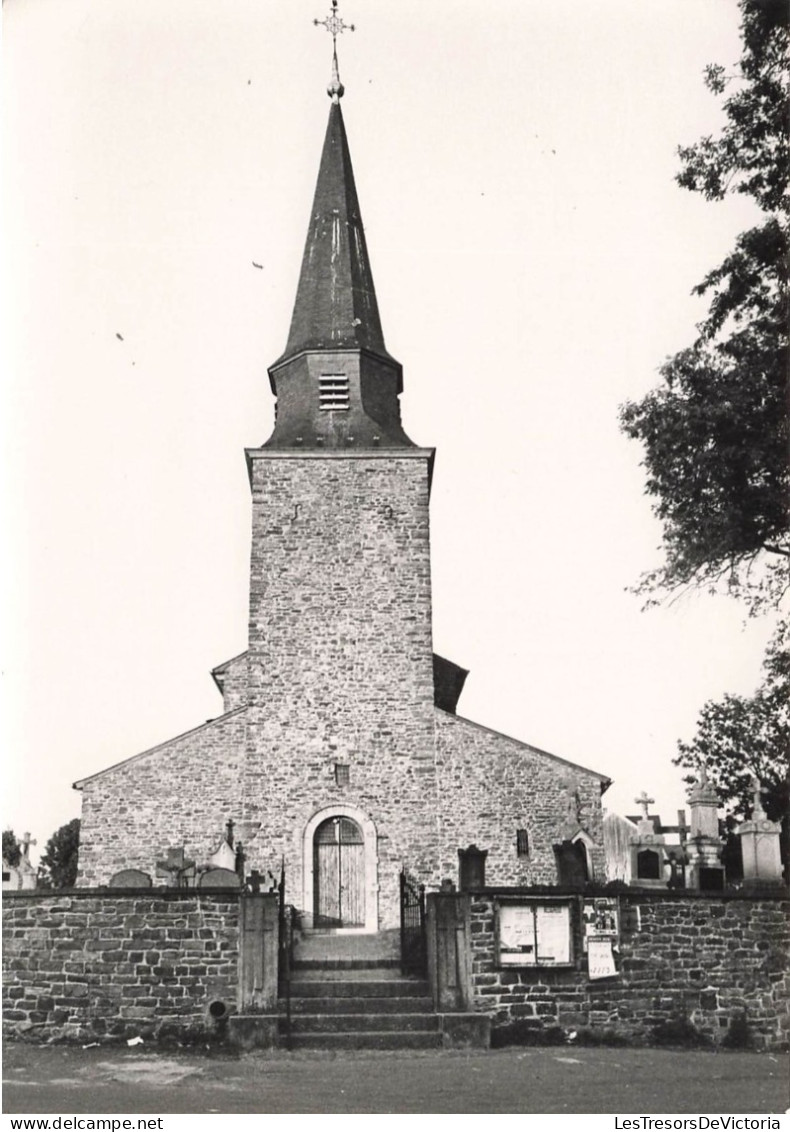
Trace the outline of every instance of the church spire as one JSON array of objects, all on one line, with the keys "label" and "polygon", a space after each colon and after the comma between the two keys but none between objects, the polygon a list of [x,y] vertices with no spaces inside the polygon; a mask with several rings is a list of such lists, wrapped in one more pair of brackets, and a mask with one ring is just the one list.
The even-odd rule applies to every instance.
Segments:
[{"label": "church spire", "polygon": [[366,348],[387,357],[383,336],[340,101],[345,89],[340,80],[337,55],[337,37],[346,30],[354,31],[354,25],[346,25],[337,12],[337,0],[332,0],[332,12],[323,20],[314,19],[315,26],[324,26],[333,39],[332,73],[327,92],[332,100],[287,346],[283,357],[289,357],[305,349],[340,348]]},{"label": "church spire", "polygon": [[392,447],[413,446],[402,430],[398,397],[402,389],[401,366],[386,351],[340,102],[344,89],[339,76],[336,45],[337,35],[346,30],[355,30],[337,15],[337,0],[332,0],[332,13],[321,22],[333,36],[332,76],[327,91],[332,99],[286,350],[268,372],[277,400],[276,428],[267,445],[278,447]]},{"label": "church spire", "polygon": [[305,349],[366,348],[387,357],[348,144],[338,93],[331,106],[305,246],[285,358]]}]

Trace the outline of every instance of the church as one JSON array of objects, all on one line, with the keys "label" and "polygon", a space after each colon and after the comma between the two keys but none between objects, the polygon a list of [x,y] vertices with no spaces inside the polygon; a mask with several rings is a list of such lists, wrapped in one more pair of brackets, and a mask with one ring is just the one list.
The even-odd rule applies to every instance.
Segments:
[{"label": "church", "polygon": [[222,715],[74,784],[83,793],[78,885],[107,886],[121,872],[137,871],[155,883],[197,884],[224,852],[243,875],[286,877],[287,897],[307,927],[370,933],[398,925],[401,872],[432,889],[447,881],[464,885],[464,865],[474,859],[477,885],[535,885],[604,877],[601,795],[610,783],[606,776],[465,719],[457,709],[467,672],[432,649],[429,503],[435,450],[413,443],[400,416],[403,367],[386,349],[340,102],[343,93],[335,53],[328,122],[286,347],[268,371],[275,404],[275,428],[264,444],[246,451],[252,503],[248,636],[244,651],[218,665],[211,674],[223,698]]}]

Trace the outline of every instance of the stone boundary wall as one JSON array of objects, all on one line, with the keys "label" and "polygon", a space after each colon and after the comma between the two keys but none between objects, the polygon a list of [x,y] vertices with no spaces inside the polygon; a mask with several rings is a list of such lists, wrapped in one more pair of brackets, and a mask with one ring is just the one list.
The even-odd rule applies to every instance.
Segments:
[{"label": "stone boundary wall", "polygon": [[682,1040],[697,1033],[712,1044],[739,1040],[760,1049],[786,1048],[790,1034],[790,963],[786,900],[779,896],[707,895],[628,891],[619,895],[621,931],[616,976],[590,981],[582,948],[581,895],[570,896],[575,962],[571,968],[497,967],[495,928],[496,896],[539,898],[535,890],[509,890],[505,893],[487,891],[471,895],[472,1006],[491,1015],[494,1031],[518,1023],[522,1032],[554,1029],[608,1031],[627,1039],[656,1042],[656,1026]]},{"label": "stone boundary wall", "polygon": [[208,1011],[211,1003],[222,1002],[230,1013],[236,1009],[239,948],[239,896],[238,892],[129,890],[122,892],[79,889],[56,892],[3,893],[3,1023],[5,1032],[39,1036],[92,1039],[105,1034],[148,1037],[211,1031],[216,1027]]}]

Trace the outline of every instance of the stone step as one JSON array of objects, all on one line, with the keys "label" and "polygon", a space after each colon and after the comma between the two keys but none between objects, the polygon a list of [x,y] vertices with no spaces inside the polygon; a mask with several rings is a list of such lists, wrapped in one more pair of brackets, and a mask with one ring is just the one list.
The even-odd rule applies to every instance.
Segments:
[{"label": "stone step", "polygon": [[434,1009],[430,995],[401,997],[382,997],[368,996],[291,998],[291,1014],[360,1014],[369,1012],[378,1015],[385,1013],[393,1014],[404,1013],[429,1013]]},{"label": "stone step", "polygon": [[412,976],[403,976],[398,966],[383,966],[379,964],[372,966],[342,966],[312,965],[294,966],[291,970],[291,982],[325,982],[329,983],[357,981],[361,983],[381,981],[391,982],[406,979],[411,980]]},{"label": "stone step", "polygon": [[352,1032],[316,1033],[316,1032],[292,1034],[290,1041],[290,1048],[295,1050],[302,1049],[338,1050],[359,1049],[363,1050],[378,1049],[430,1049],[441,1048],[442,1036],[439,1032],[393,1031],[362,1031]]},{"label": "stone step", "polygon": [[341,933],[331,930],[307,930],[295,938],[295,956],[299,961],[328,960],[397,960],[400,955],[400,934],[398,930],[385,930],[375,933]]},{"label": "stone step", "polygon": [[359,1014],[331,1013],[327,1014],[293,1014],[291,1021],[291,1034],[315,1033],[410,1032],[438,1032],[438,1017],[434,1014],[419,1013],[405,1014],[396,1013],[386,1014],[367,1013]]},{"label": "stone step", "polygon": [[342,998],[355,997],[364,998],[389,997],[425,997],[430,993],[426,980],[412,980],[402,977],[387,979],[378,978],[367,980],[357,978],[353,979],[301,978],[291,980],[290,991],[291,998]]},{"label": "stone step", "polygon": [[400,970],[400,961],[397,957],[393,959],[311,959],[307,960],[296,959],[293,964],[292,971],[300,973],[310,971],[357,971],[380,970],[385,978],[387,972]]}]

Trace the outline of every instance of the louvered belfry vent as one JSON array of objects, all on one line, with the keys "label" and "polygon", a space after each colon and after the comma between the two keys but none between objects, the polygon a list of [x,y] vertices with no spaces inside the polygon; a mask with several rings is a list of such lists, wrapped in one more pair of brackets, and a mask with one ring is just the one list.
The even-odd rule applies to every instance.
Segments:
[{"label": "louvered belfry vent", "polygon": [[345,411],[349,409],[349,378],[343,374],[332,374],[330,375],[320,375],[319,380],[319,406],[322,411]]}]

